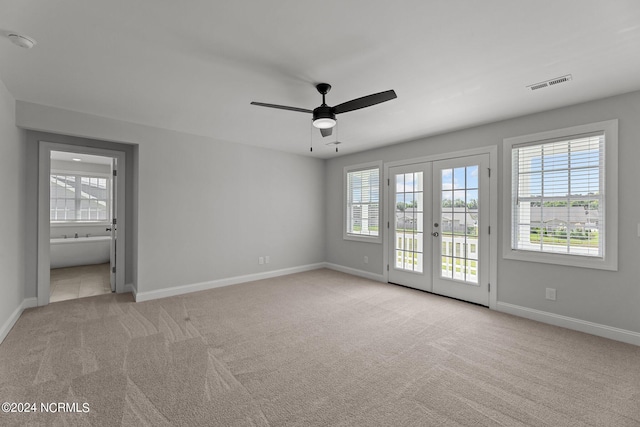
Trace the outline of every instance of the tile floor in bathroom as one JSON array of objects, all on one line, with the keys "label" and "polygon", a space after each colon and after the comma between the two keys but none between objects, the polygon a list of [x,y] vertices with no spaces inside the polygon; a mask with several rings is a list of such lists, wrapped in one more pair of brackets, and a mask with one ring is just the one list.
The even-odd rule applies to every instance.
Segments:
[{"label": "tile floor in bathroom", "polygon": [[50,302],[55,302],[86,297],[111,293],[110,282],[110,263],[103,264],[60,268],[51,270],[50,287]]}]

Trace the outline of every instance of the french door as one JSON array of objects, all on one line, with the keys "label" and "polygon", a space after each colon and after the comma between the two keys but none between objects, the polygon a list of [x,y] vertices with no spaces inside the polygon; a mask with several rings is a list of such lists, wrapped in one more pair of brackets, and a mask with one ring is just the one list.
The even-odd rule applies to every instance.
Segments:
[{"label": "french door", "polygon": [[482,154],[394,167],[389,168],[389,204],[388,211],[390,220],[389,241],[389,282],[403,285],[488,306],[489,302],[488,284],[489,280],[489,154]]}]

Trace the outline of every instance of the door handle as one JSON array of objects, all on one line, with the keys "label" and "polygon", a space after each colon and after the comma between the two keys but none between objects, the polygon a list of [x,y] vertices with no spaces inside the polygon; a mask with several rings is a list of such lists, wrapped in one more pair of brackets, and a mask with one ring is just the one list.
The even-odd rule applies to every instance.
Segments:
[{"label": "door handle", "polygon": [[439,232],[435,231],[437,232],[433,232],[430,234],[434,237],[438,237],[439,236]]},{"label": "door handle", "polygon": [[112,229],[110,228],[106,228],[105,232],[106,231],[112,231]]}]

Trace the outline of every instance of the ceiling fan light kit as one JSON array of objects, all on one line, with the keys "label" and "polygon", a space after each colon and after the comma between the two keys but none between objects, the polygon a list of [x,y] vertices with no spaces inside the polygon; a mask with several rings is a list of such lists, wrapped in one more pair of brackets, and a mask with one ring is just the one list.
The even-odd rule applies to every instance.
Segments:
[{"label": "ceiling fan light kit", "polygon": [[320,83],[315,86],[317,90],[322,96],[322,104],[313,110],[287,106],[257,102],[250,102],[253,105],[306,113],[311,113],[313,126],[320,129],[322,136],[325,137],[332,135],[332,128],[337,124],[336,114],[339,114],[368,107],[397,98],[397,96],[394,90],[390,90],[366,96],[342,103],[332,107],[326,104],[325,96],[331,89],[331,85],[327,83]]},{"label": "ceiling fan light kit", "polygon": [[336,124],[336,120],[332,118],[317,118],[313,120],[313,126],[320,129],[326,129],[334,127]]}]

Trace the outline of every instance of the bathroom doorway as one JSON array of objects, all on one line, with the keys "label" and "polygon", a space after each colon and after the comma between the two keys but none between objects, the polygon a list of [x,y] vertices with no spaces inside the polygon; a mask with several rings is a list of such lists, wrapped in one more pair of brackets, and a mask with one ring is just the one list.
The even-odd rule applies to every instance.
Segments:
[{"label": "bathroom doorway", "polygon": [[105,294],[115,291],[115,274],[111,275],[112,253],[116,251],[112,236],[112,222],[117,186],[114,182],[115,159],[111,157],[52,150],[50,156],[50,189],[49,193],[50,225],[50,303],[66,300]]},{"label": "bathroom doorway", "polygon": [[39,188],[38,275],[38,306],[54,302],[124,291],[124,226],[125,152],[73,145],[60,144],[41,141],[39,159]]}]

